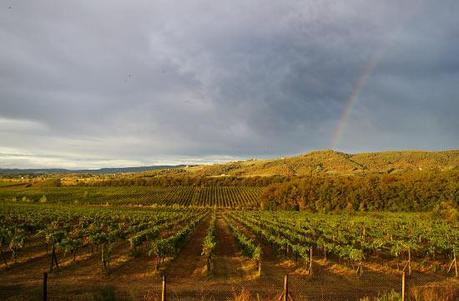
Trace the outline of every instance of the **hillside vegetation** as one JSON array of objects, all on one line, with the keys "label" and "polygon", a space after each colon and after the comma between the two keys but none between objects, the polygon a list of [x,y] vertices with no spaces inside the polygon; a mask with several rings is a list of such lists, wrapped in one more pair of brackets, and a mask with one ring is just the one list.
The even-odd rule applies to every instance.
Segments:
[{"label": "hillside vegetation", "polygon": [[317,151],[298,156],[268,160],[252,160],[232,162],[224,164],[218,164],[207,166],[197,166],[186,169],[186,173],[195,173],[202,176],[220,176],[224,175],[235,176],[272,176],[276,175],[289,176],[307,176],[316,173],[347,174],[381,172],[388,173],[393,173],[417,170],[437,170],[442,171],[456,169],[459,167],[459,150],[444,151],[438,152],[414,151],[396,151],[367,153],[349,154],[328,150],[330,151]]}]

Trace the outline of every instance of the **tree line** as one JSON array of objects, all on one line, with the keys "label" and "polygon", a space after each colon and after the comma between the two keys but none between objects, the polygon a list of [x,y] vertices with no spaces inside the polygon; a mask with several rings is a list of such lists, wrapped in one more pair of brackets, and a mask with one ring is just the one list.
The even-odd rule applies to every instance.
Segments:
[{"label": "tree line", "polygon": [[92,181],[82,181],[77,184],[79,186],[155,186],[164,187],[187,186],[236,186],[265,187],[271,184],[285,182],[291,180],[291,178],[279,176],[260,177],[262,176],[250,177],[222,176],[220,177],[192,176],[182,176],[166,176],[144,177],[121,177]]},{"label": "tree line", "polygon": [[435,172],[424,172],[418,171],[401,174],[373,174],[365,176],[336,176],[331,175],[304,177],[269,185],[262,194],[260,205],[262,209],[304,210],[313,212],[352,211],[377,211],[381,210],[392,211],[423,211],[432,210],[442,202],[449,201],[458,207],[459,199],[459,171]]}]

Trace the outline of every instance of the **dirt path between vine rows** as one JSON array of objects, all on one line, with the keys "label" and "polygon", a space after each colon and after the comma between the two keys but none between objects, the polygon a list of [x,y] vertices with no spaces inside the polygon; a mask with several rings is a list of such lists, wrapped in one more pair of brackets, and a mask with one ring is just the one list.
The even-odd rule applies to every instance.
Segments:
[{"label": "dirt path between vine rows", "polygon": [[217,242],[216,249],[216,254],[214,262],[214,276],[216,279],[228,281],[240,280],[244,275],[242,267],[241,253],[229,229],[226,221],[221,216],[217,216],[216,223],[216,238]]},{"label": "dirt path between vine rows", "polygon": [[198,278],[202,276],[202,272],[205,265],[205,258],[201,255],[202,245],[208,229],[210,220],[207,218],[198,225],[189,239],[177,257],[166,270],[167,279],[172,283],[186,282],[192,276]]}]

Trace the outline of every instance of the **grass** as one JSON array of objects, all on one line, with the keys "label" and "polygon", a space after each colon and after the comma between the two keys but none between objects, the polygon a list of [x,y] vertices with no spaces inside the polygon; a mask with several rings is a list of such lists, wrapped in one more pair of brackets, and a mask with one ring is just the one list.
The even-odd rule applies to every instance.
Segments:
[{"label": "grass", "polygon": [[372,298],[366,297],[360,299],[360,301],[401,301],[402,299],[402,298],[401,294],[393,290],[392,291],[384,293],[381,294],[376,297]]}]

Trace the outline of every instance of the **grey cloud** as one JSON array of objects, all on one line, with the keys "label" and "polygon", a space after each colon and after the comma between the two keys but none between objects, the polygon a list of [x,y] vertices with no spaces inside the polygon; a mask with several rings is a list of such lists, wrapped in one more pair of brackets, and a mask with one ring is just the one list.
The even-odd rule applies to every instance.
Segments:
[{"label": "grey cloud", "polygon": [[440,149],[458,147],[459,73],[458,5],[456,1],[336,1],[234,1],[226,3],[204,0],[200,1],[3,1],[0,12],[0,166],[26,166],[87,167],[164,162],[205,161],[298,153],[315,149],[328,148],[342,111],[365,67],[378,51],[384,49],[361,92],[337,147],[345,151],[411,148]]}]

